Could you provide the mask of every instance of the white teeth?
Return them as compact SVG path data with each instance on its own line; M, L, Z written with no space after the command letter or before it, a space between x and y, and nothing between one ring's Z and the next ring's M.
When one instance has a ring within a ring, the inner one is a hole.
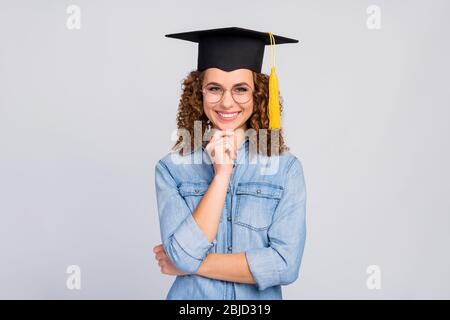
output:
M232 118L234 117L239 113L225 114L218 112L221 117L226 118Z

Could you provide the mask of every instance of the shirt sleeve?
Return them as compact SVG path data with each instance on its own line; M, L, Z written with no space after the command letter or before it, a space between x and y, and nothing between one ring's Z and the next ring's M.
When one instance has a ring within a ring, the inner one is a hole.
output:
M155 184L160 225L161 238L163 246L167 255L177 269L184 272L193 273L197 271L208 252L214 245L217 241L209 242L205 235L194 219L191 211L183 198L179 192L176 183L165 164L160 159L155 167Z
M279 285L286 285L295 281L298 277L301 262L306 238L306 190L302 166L300 161L295 157L291 162L287 174L287 179L281 199L275 211L272 223L268 230L269 246L264 248L257 248L246 251L246 256L249 267L259 290L264 290L269 287Z

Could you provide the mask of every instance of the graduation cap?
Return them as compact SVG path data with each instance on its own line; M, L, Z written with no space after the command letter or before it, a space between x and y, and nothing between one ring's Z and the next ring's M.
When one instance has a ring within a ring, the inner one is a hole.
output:
M249 69L260 74L262 66L265 46L270 44L271 62L271 70L269 80L269 100L268 105L269 129L280 129L280 108L278 82L275 70L275 45L286 43L297 43L298 40L275 35L270 32L262 32L236 27L202 30L169 34L165 35L166 37L179 39L198 43L198 51L197 70L200 71L213 67L218 68L227 72L242 68Z

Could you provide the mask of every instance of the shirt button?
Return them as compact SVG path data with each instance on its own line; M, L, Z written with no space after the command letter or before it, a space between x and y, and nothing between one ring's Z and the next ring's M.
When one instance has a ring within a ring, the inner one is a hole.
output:
M199 193L199 189L195 189L194 191L195 193Z
M261 193L261 189L257 189L256 191L259 195Z
M233 251L232 250L232 246L229 246L228 249L229 252Z
M229 215L227 218L228 221L231 221L232 219L231 215L230 217Z

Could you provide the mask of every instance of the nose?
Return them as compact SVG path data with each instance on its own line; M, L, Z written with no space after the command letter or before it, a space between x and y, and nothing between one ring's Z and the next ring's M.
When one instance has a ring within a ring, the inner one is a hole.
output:
M225 108L232 108L234 104L234 100L232 96L232 94L230 90L226 90L223 95L222 102L222 106Z

